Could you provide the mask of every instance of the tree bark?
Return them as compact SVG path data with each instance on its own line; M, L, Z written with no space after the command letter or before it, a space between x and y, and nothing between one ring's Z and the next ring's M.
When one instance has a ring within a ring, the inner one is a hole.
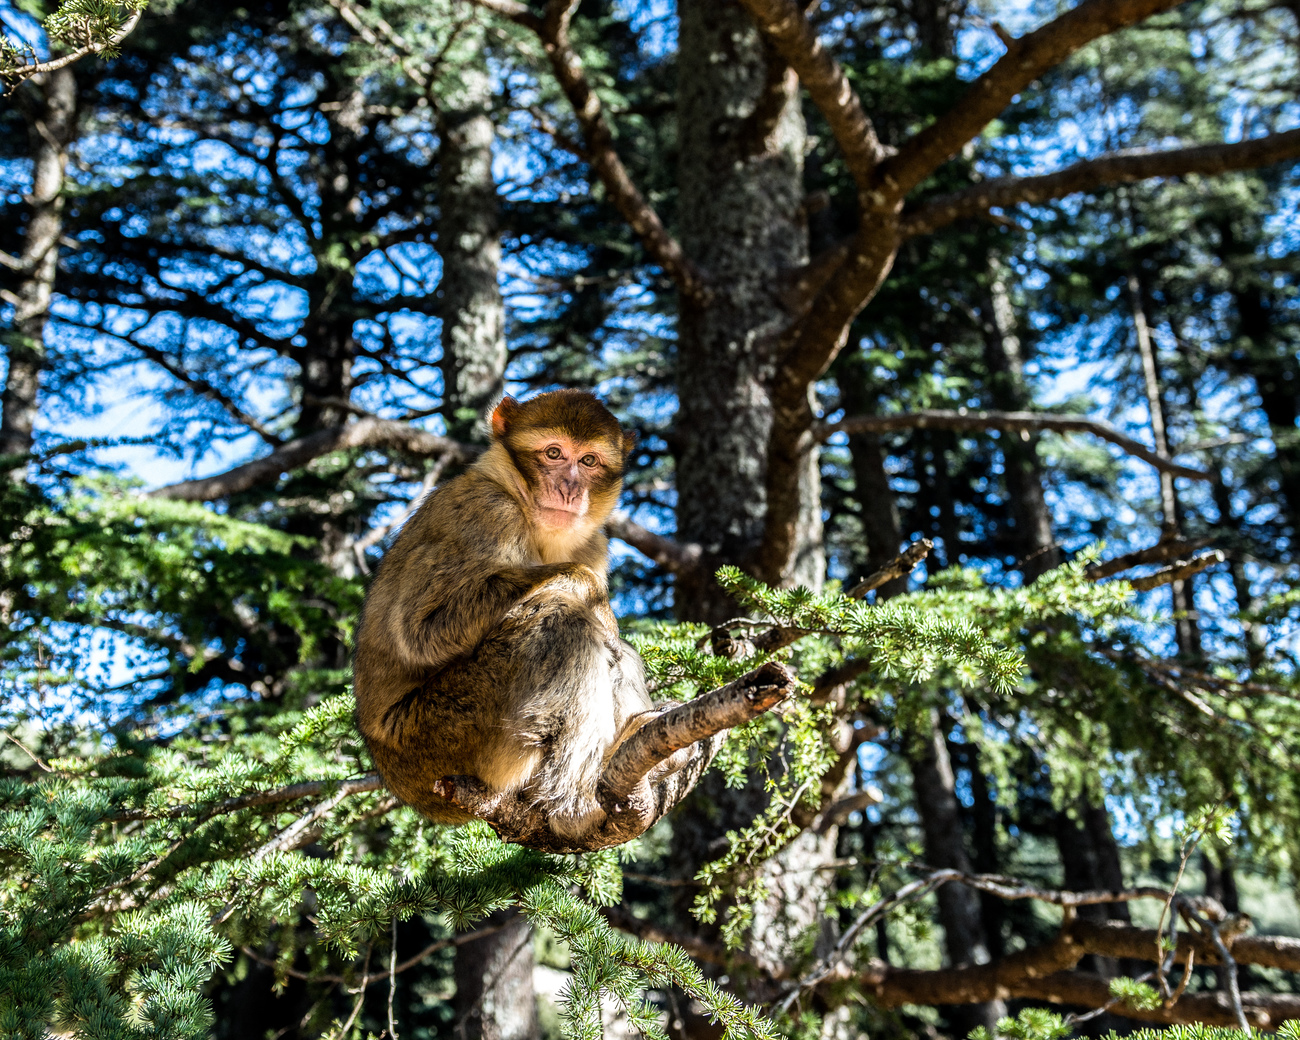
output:
M709 553L742 565L753 559L761 543L764 525L766 453L773 412L768 388L775 368L779 336L790 317L777 296L783 280L808 260L802 177L805 130L795 78L764 42L749 16L735 2L680 0L679 85L681 243L689 259L711 276L708 300L682 298L678 334L677 534L679 541L698 543ZM788 582L820 587L825 566L821 540L820 484L813 450L800 470L800 533ZM675 607L682 618L719 621L735 611L709 577L677 582Z
M5 385L0 394L0 456L23 455L32 450L41 376L45 363L45 336L59 259L59 240L63 232L64 184L68 148L76 132L76 82L70 67L34 76L17 92L18 106L27 123L32 159L32 185L27 200L30 210L19 261L20 281L11 301L15 309L11 328L3 337L8 363ZM25 466L10 470L9 479L22 480L25 474Z
M442 412L449 436L459 441L484 442L487 438L486 418L504 389L507 358L504 305L498 282L501 255L498 200L492 172L492 152L496 134L488 112L491 102L491 82L486 68L471 63L459 71L457 94L442 99L447 109L441 113L437 184L439 213L437 246L443 267L437 294L441 329L443 392ZM521 914L500 930L455 949L457 1040L536 1040L540 1035L533 981L532 928ZM480 25L466 28L481 41L485 34Z
M484 937L457 946L454 967L456 1021L454 1032L455 1040L536 1040L540 1034L533 984L534 957L531 927L525 917L516 911L498 911L483 922L483 926L502 925L501 929Z
M442 348L443 412L449 437L463 441L486 441L486 418L504 391L507 358L504 306L497 278L501 256L498 203L491 167L495 132L489 113L491 84L486 68L467 66L460 75L460 97L455 98L455 109L442 114L438 172L439 211L438 249L443 265L438 293ZM468 30L482 38L482 28Z

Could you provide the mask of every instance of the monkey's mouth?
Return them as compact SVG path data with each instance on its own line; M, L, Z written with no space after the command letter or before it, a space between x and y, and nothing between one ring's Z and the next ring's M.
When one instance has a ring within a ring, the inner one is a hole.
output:
M539 518L545 525L556 527L566 527L575 523L585 515L586 510L581 503L571 506L562 506L543 504L539 504L538 508Z

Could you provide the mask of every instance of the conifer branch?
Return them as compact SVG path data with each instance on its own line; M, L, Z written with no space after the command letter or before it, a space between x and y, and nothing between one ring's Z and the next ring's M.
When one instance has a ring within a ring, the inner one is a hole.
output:
M1211 542L1209 538L1186 539L1180 538L1163 540L1152 546L1093 564L1085 570L1085 577L1091 581L1097 581L1135 567L1151 563L1169 562L1205 546Z
M576 3L572 0L550 0L541 19L523 4L510 0L471 0L480 7L494 11L537 35L559 85L569 102L582 133L584 149L588 163L609 196L609 200L639 238L649 257L663 268L684 296L701 303L709 295L704 279L631 178L614 145L614 136L604 116L602 103L588 81L584 67L570 41L569 26Z
M120 27L106 39L89 42L65 55L42 62L36 62L19 65L0 65L0 78L12 86L32 77L64 68L88 56L107 52L112 53L130 34L136 27L144 12L144 5L140 4Z
M818 425L813 432L818 440L824 440L836 432L861 433L880 433L903 429L946 429L968 431L997 430L1011 432L1034 430L1050 430L1058 432L1086 432L1105 440L1158 469L1184 478L1205 481L1216 480L1215 474L1179 464L1103 422L1082 417L1029 412L918 410L894 415L849 417L835 423Z
M384 785L377 773L358 778L343 780L323 780L304 782L267 790L250 792L213 803L184 803L155 810L145 808L120 810L101 816L101 822L111 823L153 819L176 819L190 817L206 819L248 808L281 804L319 795L332 790L345 796L378 790Z
M912 544L892 560L856 584L847 594L850 598L862 599L870 592L894 580L910 575L915 566L926 558L933 548L933 542L929 539L923 538Z
M1226 555L1219 549L1200 556L1178 562L1151 575L1129 579L1130 584L1135 591L1148 591L1159 586L1183 580L1212 566L1226 561Z
M1128 151L1083 161L1052 173L1036 176L995 178L963 190L928 200L921 208L903 218L899 233L901 238L931 233L960 219L987 216L991 209L1044 202L1108 186L1152 178L1185 176L1191 174L1215 175L1236 170L1252 169L1300 157L1300 128L1238 142L1202 145L1176 149Z
M1006 53L987 71L971 83L964 96L948 111L900 147L898 154L882 162L875 173L882 189L901 199L976 136L1010 104L1014 97L1039 77L1094 40L1178 6L1183 0L1084 0L1070 10L1021 38L1005 37Z
M364 418L358 421L317 431L289 442L267 455L213 476L186 481L158 488L148 493L147 497L188 501L210 501L230 496L276 480L284 473L301 467L330 452L363 449L376 449L423 457L450 456L454 462L468 462L477 457L482 449L430 433L400 421L375 418Z

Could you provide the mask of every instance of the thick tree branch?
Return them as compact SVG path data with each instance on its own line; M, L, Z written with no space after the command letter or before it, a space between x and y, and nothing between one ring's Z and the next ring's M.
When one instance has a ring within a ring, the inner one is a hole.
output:
M1212 566L1226 561L1226 555L1219 549L1200 556L1180 561L1151 575L1129 579L1132 588L1137 591L1145 591L1188 578Z
M790 0L741 0L760 30L796 74L830 127L860 192L868 190L875 166L886 154L860 101L840 66L822 44L800 6Z
M1300 128L1235 143L1201 145L1177 149L1122 152L1081 162L1052 173L1037 176L996 178L928 201L917 211L902 218L899 235L904 238L932 232L962 218L987 216L989 209L1044 202L1104 186L1157 177L1173 177L1191 174L1213 175L1241 169L1252 169L1283 161L1300 158Z
M366 418L353 423L321 430L287 443L270 454L217 475L165 486L148 493L148 497L194 501L209 501L240 493L258 485L275 481L283 473L303 466L317 458L334 451L371 448L427 457L450 456L454 462L467 462L477 457L481 450L394 420Z
M605 530L611 537L618 538L639 551L657 564L675 575L699 572L707 567L710 573L717 568L707 561L702 547L695 543L683 544L661 535L656 534L636 523L624 513L616 513L606 521Z
M661 266L685 296L701 302L706 298L707 291L702 277L632 180L615 147L613 134L604 116L602 104L587 79L582 63L570 44L569 23L576 3L572 0L549 0L544 17L540 19L523 4L508 0L473 0L477 5L502 15L536 34L550 62L553 73L572 108L580 128L589 165L608 194L610 201L638 236L649 257Z
M1097 581L1137 566L1152 563L1165 563L1177 559L1206 546L1210 543L1210 538L1185 539L1178 538L1161 541L1152 546L1103 561L1088 567L1085 572L1086 578L1091 581Z
M1079 5L1020 39L1006 37L1007 53L974 82L956 105L901 147L897 155L882 162L875 173L883 191L898 198L905 195L983 130L1024 88L1089 42L1179 5L1183 0L1083 0Z
M546 806L537 804L526 790L505 795L491 794L473 777L447 777L437 783L439 795L474 816L486 821L504 841L551 853L575 853L619 845L636 838L681 801L692 790L722 744L728 728L761 714L793 691L794 677L780 665L770 662L736 681L687 703L671 707L640 730L611 759L598 791L607 815L603 823L583 839L564 838L551 830ZM677 754L689 750L681 767L651 783L662 763L676 764ZM630 791L625 797L615 792Z
M1160 470L1189 479L1211 481L1216 478L1212 473L1179 464L1120 432L1106 423L1081 417L1025 412L920 410L892 415L850 417L835 423L816 426L814 436L821 441L837 432L860 433L880 433L903 429L922 429L929 428L973 431L994 429L1011 432L1038 430L1051 430L1059 432L1086 432L1109 442Z

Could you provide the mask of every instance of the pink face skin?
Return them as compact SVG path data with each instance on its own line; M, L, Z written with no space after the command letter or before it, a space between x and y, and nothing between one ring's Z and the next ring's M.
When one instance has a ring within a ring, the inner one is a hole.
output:
M543 438L533 450L537 476L533 498L537 508L537 519L544 526L561 530L575 525L588 513L590 506L590 490L592 483L602 472L606 461L602 447L572 440L560 433Z

